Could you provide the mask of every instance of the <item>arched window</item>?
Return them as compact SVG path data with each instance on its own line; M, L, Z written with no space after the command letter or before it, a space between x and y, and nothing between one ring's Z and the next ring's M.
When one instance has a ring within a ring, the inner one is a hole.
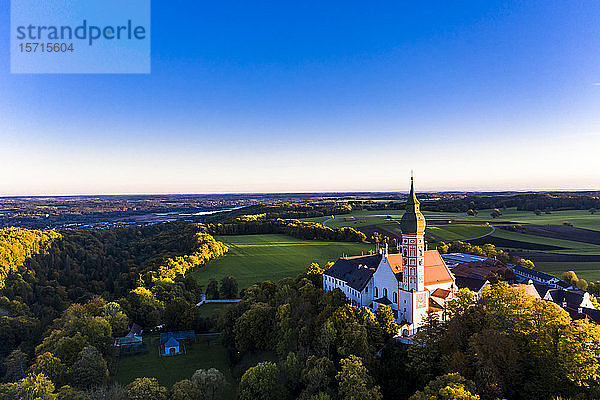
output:
M387 292L387 288L384 288L383 291L383 297L387 297L388 293Z
M397 292L394 292L393 295L394 299L394 303L397 303L398 301L398 297Z
M376 287L374 287L374 296L377 297L378 297L378 288Z

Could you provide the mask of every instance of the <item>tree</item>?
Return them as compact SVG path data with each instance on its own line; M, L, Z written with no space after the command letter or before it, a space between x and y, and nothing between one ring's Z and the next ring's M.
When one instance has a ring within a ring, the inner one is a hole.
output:
M579 279L574 271L566 271L568 272L563 272L561 278L564 281L571 284L575 285Z
M452 373L438 377L433 380L421 391L416 392L409 400L478 400L480 399L479 395L474 394L475 387L474 383L466 379L457 373Z
M577 320L568 326L561 334L558 344L558 359L567 379L580 387L588 387L595 384L600 378L600 364L596 356L600 348L600 327L594 323L590 323L584 320Z
M234 329L236 346L239 351L246 351L255 348L264 350L269 348L273 345L274 335L274 327L276 310L268 304L264 303L255 303L243 314L239 317L235 323Z
M299 387L300 387L301 379L302 366L295 353L289 352L283 364L283 374L285 378L285 385L288 390L293 393L296 393Z
M399 325L397 324L392 311L390 307L386 306L380 306L375 312L376 317L378 326L387 334L391 336L398 334L399 329Z
M466 310L469 305L473 303L474 293L467 288L461 288L456 294L453 299L447 302L445 310L446 316L449 318L453 316L457 313L462 313Z
M50 379L54 383L58 386L62 386L66 373L67 369L64 363L60 359L56 357L50 352L45 352L37 357L35 362L30 369L36 374L42 373Z
M186 379L178 382L173 385L170 391L170 399L175 400L198 400L206 398L202 396L197 384L190 380Z
M485 398L493 399L517 397L520 393L519 388L523 387L522 378L527 375L523 372L521 361L521 354L513 338L496 330L486 329L471 336L467 353L473 361L474 371L473 379L480 394Z
M54 385L44 374L31 374L16 383L8 384L5 390L4 390L7 396L6 399L33 400L56 400L57 396ZM3 395L1 387L0 389L0 396Z
M579 279L576 283L576 287L581 290L583 291L587 291L588 287L588 282L584 279Z
M499 209L495 208L490 214L491 217L495 219L496 218L500 217L502 214L502 213Z
M97 396L96 397L94 392L88 392L87 395L82 391L76 389L68 385L63 385L59 390L57 394L57 400L102 400L106 399L117 400L127 400L126 397L122 397L114 396L110 397L104 393L101 397ZM106 389L103 386L102 389Z
M341 360L341 370L336 376L339 385L338 390L340 399L345 400L349 400L372 399L377 400L382 398L379 387L372 385L372 380L362 362L361 358L351 355L350 357Z
M130 400L167 400L167 389L159 384L156 378L138 378L125 387L127 388L125 389Z
M10 382L18 381L26 376L26 372L28 365L28 359L27 354L18 349L12 351L6 359L4 363L6 371L5 375L5 379Z
M132 319L135 322L145 327L150 327L152 328L158 324L160 319L160 314L164 304L148 289L142 286L140 286L132 290L131 290L127 297L129 305L126 309L128 314Z
M226 383L224 375L217 369L211 368L207 370L201 369L198 370L192 375L191 380L197 387L200 394L203 399L214 400L220 397Z
M221 298L226 299L233 299L237 298L238 294L238 283L236 279L232 276L229 276L222 278L220 286L220 294Z
M398 242L397 238L393 237L390 243L390 251L394 253L398 253Z
M167 328L172 331L190 329L193 321L193 312L195 309L194 304L189 302L184 297L177 297L166 304L164 312L163 321Z
M206 289L206 293L207 299L219 299L219 292L218 283L216 279L215 278L211 278L208 284Z
M330 356L331 345L335 342L337 333L333 322L328 320L323 325L321 329L320 341L323 347L327 353L327 358L331 357Z
M331 400L331 396L329 394L320 392L310 397L310 400Z
M530 260L519 258L520 259L516 260L515 264L523 267L531 269L535 269L535 264Z
M106 382L108 378L107 362L106 362L98 350L93 346L86 346L80 353L77 362L73 365L71 374L73 382L79 387L86 388L97 386Z
M103 308L103 313L105 318L109 323L111 327L112 332L114 336L121 336L125 335L128 331L129 319L126 314L122 311L121 307L118 303L114 302L108 302Z
M305 274L309 276L314 275L322 275L325 270L318 265L320 264L312 262L305 270Z
M302 398L319 393L327 393L331 391L334 381L336 371L334 363L326 357L318 358L314 356L310 356L307 360L304 369L302 370L301 377L305 387Z
M283 397L283 388L279 380L279 370L276 364L271 362L262 362L247 370L242 377L239 386L239 400L277 400Z
M117 383L112 383L114 384L100 386L90 391L87 391L85 397L84 395L85 400L130 400L127 395L126 391L121 385ZM63 400L80 400L76 397L74 398L66 398Z

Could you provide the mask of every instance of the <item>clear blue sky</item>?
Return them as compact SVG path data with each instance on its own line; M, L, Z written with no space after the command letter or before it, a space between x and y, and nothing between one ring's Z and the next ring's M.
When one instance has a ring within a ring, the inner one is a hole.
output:
M0 195L100 193L164 193L394 190L407 191L411 168L419 190L570 189L600 188L600 1L463 2L356 2L352 1L256 2L152 1L152 73L148 75L10 75L9 70L9 1L0 0Z

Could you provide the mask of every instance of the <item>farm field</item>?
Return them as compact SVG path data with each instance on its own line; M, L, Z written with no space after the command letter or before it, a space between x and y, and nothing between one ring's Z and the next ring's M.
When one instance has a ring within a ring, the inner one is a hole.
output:
M534 235L511 231L503 229L496 229L494 233L480 240L494 245L494 238L500 238L522 243L523 246L530 244L536 244L557 247L557 249L548 249L544 251L565 254L585 254L600 255L600 245L585 243L577 241L565 240ZM503 247L517 249L530 250L528 247L519 247L519 243L512 245L499 245L499 247Z
M515 207L503 210L503 216L493 220L490 215L491 210L480 210L477 216L469 216L465 213L423 212L428 221L426 233L430 241L446 241L467 240L474 244L492 243L501 248L506 249L520 256L532 259L536 264L538 269L558 276L567 270L574 270L587 280L600 280L600 214L591 214L585 210L556 211L549 214L536 215L529 211L517 211ZM389 210L367 211L359 210L347 215L339 215L332 219L330 217L306 219L317 222L327 221L326 225L334 228L348 226L361 230L370 236L374 230L384 235L400 235L399 222L404 210ZM527 232L514 232L497 227L507 223L526 225ZM564 221L572 224L575 229L563 225ZM488 233L490 235L474 240L470 240ZM490 232L495 224L494 233Z
M536 262L536 267L540 270L560 278L563 272L568 271L575 271L578 277L587 280L588 282L600 280L600 262L576 262L572 263L564 262Z
M294 277L303 271L311 262L316 262L323 267L327 262L337 260L342 254L349 255L359 255L373 249L373 245L358 243L315 241L296 239L289 236L269 234L270 235L261 235L216 236L217 240L221 241L229 247L228 253L220 259L213 260L192 274L204 287L213 276L217 279L230 275L235 277L238 281L240 290L263 280L277 281L286 277Z
M527 224L552 225L561 225L565 222L570 222L574 227L596 230L600 231L600 213L592 214L585 210L578 210L556 211L549 214L543 214L539 216L530 211L517 211L516 208L509 208L503 211L503 215L495 220L491 218L490 214L491 210L479 210L478 215L473 216L469 216L465 213L455 213L422 211L427 220L454 220L467 221L476 224L483 224L486 222L507 222ZM326 225L333 228L337 228L345 226L358 227L368 225L373 225L386 222L387 215L395 219L400 219L404 213L404 210L380 210L372 211L358 210L348 214L335 216L335 218L328 221ZM312 218L302 219L304 221L322 222L331 218L329 217Z

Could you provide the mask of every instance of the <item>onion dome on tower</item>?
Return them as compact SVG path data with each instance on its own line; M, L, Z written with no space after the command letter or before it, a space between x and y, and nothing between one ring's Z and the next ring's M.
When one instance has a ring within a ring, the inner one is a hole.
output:
M406 207L406 213L402 216L400 224L401 230L403 234L415 234L424 235L426 224L424 216L420 211L420 203L416 197L414 187L413 177L411 175L411 186Z

